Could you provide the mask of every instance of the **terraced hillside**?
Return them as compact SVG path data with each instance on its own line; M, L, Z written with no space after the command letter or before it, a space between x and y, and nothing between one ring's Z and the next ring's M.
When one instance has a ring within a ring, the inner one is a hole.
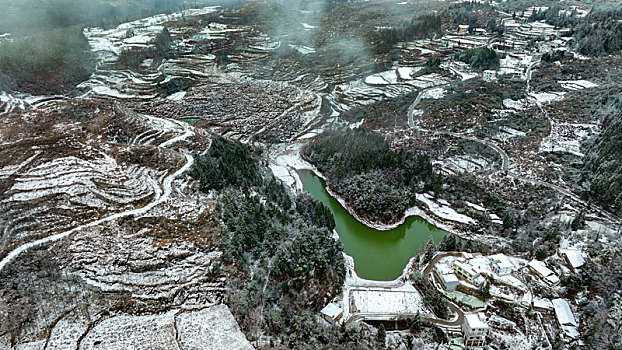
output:
M0 322L0 349L17 345L62 349L69 347L91 349L105 343L115 348L148 342L155 348L169 349L174 345L184 349L213 341L214 347L247 349L249 345L226 307L220 305L224 289L224 279L216 267L222 254L218 249L219 224L213 220L214 203L188 197L191 179L185 174L193 162L190 152L202 153L210 147L210 136L184 123L142 115L110 102L82 100L55 104L48 108L4 117L0 134L1 152L1 202L4 209L0 214L1 244L0 276L3 282L0 288L0 317L11 322ZM203 328L203 320L219 317L218 328ZM137 336L124 340L118 337L133 331ZM214 340L232 332L233 336L223 342ZM176 338L177 333L186 335L178 346Z

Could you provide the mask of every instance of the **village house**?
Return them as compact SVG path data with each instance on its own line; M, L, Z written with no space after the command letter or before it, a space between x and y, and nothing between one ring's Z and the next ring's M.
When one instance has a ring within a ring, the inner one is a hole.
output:
M505 256L501 254L490 256L490 265L494 273L501 276L510 274L513 270L514 266Z
M454 61L451 63L451 67L460 72L467 72L470 70L470 66L467 63L459 61Z
M334 303L328 303L320 312L321 316L325 319L332 324L336 323L343 315L343 311L339 306Z
M453 263L452 267L457 277L458 277L474 285L479 286L485 283L485 279L469 265L461 262L457 261Z
M437 276L442 283L445 290L447 291L451 291L455 290L459 283L459 279L457 277L454 273L451 267L446 264L439 263L435 265L435 272Z
M489 326L486 324L484 315L481 313L474 313L470 314L466 314L464 318L464 322L462 328L464 336L464 345L467 347L482 347L485 345L486 337L489 331Z
M513 79L520 79L524 80L527 79L527 73L528 69L532 62L534 56L523 54L518 54L514 53L512 54L508 54L505 58L500 60L500 70L501 74L511 74Z
M554 308L552 303L549 299L543 298L534 297L533 300L533 306L534 310L541 311L550 311Z
M537 260L531 260L528 265L529 269L546 281L549 285L557 285L560 281L557 275L551 270L542 262Z
M558 251L558 255L563 258L568 266L575 272L576 272L585 264L586 260L584 254L580 251L576 249L561 249Z
M578 324L572 312L569 303L564 299L554 299L552 301L557 321L557 322L563 333L564 337L572 339L576 339L579 335Z

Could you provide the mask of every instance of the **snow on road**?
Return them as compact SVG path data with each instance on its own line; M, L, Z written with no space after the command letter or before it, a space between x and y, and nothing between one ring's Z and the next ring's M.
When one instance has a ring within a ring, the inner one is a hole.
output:
M192 156L186 154L186 164L175 172L164 179L161 188L153 181L154 188L153 192L156 193L155 200L143 207L114 214L102 219L96 220L69 230L31 242L22 245L12 251L4 258L0 262L0 273L4 267L22 253L29 249L60 240L80 230L125 217L132 216L139 216L145 214L158 205L168 200L172 192L172 184L175 179L189 170L194 161ZM187 131L182 135L162 143L159 147L166 147L186 138L190 137L193 133L189 126L185 126ZM163 119L151 117L152 119L164 121Z

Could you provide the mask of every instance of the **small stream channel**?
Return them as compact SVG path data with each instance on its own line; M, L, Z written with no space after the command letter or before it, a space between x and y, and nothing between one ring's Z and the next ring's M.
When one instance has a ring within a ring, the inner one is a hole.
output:
M329 207L333 215L336 225L336 230L342 242L345 252L354 259L356 272L361 278L386 281L398 278L409 260L421 250L431 236L437 244L447 232L433 226L420 217L408 217L403 224L391 230L383 231L371 228L361 223L354 217L334 198L326 191L325 182L311 171L300 171L299 173L304 188L309 194Z

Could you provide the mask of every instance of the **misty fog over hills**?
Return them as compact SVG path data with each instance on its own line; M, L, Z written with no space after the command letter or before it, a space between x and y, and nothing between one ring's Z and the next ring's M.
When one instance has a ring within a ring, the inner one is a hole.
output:
M622 350L622 0L136 0L0 0L0 350L155 350L252 350L409 350L504 349L531 350Z

